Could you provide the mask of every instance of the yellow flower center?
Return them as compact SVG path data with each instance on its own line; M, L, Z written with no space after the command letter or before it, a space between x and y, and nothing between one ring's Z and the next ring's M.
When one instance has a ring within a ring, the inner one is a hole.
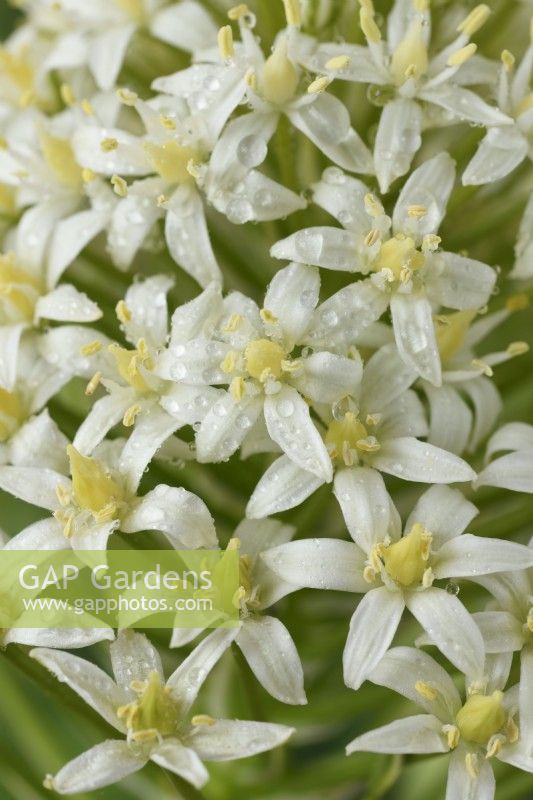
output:
M469 697L466 702L456 715L456 722L462 737L469 742L473 742L482 746L486 746L491 738L502 729L506 721L506 713L502 703L504 694L500 691L496 691L489 695L475 694Z
M8 304L11 312L15 311L15 314L19 321L29 321L33 320L35 305L41 293L42 287L37 279L18 265L13 254L0 255L0 302L3 298Z
M80 507L96 514L104 509L114 506L124 498L124 491L110 475L100 461L80 454L72 445L67 445L67 452L70 462L70 470L72 479L74 496L77 503Z
M43 130L42 130L39 137L41 151L47 164L55 175L58 181L69 188L78 189L82 187L83 183L82 169L78 164L75 157L74 152L68 140L54 136Z
M261 92L266 101L276 105L283 105L289 102L295 95L299 81L299 72L288 56L288 47L287 38L283 37L265 63L262 71Z
M398 233L396 236L386 241L382 244L378 255L371 268L377 272L383 269L389 270L393 274L394 278L399 280L404 269L415 271L423 267L425 263L425 259L423 255L416 247L414 240L410 237Z
M264 381L268 377L280 378L282 374L282 363L285 358L285 353L282 347L278 344L267 339L258 339L250 342L247 346L244 354L246 370L251 377Z
M478 313L474 310L465 310L446 315L440 315L437 320L436 335L439 352L443 363L449 360L460 350L463 345L465 337L469 330L471 324Z
M114 343L109 346L109 350L115 358L119 373L126 382L138 391L142 393L150 392L150 388L146 382L139 368L143 367L148 370L153 369L153 363L141 340L138 344L137 349L129 350Z
M403 586L408 587L421 582L428 565L432 536L421 523L416 523L408 534L403 536L399 541L382 549L381 556L388 575Z
M428 55L426 46L424 40L422 23L420 19L414 19L411 23L404 37L395 50L393 54L390 67L392 75L397 85L400 86L410 77L418 77L423 75L427 72L428 64Z
M140 25L143 24L146 18L144 4L144 0L113 0L116 6L131 18L136 23Z
M359 449L361 444L367 440L368 434L366 427L360 421L356 414L352 411L348 411L342 420L333 419L329 425L325 437L325 443L330 446L329 448L332 458L345 461L345 456L347 452Z
M24 419L25 414L23 406L19 397L16 393L12 393L0 388L0 442L6 441L18 428Z
M158 672L152 670L146 682L133 682L132 689L138 693L139 699L117 710L117 716L125 721L128 729L134 732L134 738L141 741L146 738L156 738L156 735L169 736L176 733L180 718L178 705L172 695L170 688L163 686ZM144 738L141 734L147 734Z
M169 139L161 144L157 144L152 142L144 142L144 148L150 164L153 168L162 178L170 183L175 183L179 184L189 182L194 179L187 169L189 162L194 162L199 160L199 152L193 147L182 146L173 139Z

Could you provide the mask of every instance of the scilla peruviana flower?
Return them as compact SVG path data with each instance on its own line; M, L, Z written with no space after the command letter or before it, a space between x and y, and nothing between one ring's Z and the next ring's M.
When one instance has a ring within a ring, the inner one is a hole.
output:
M382 205L363 183L338 171L326 171L321 182L314 186L314 201L339 220L345 229L322 227L304 229L275 244L270 253L276 258L300 261L329 269L372 275L352 289L354 312L365 297L368 309L367 318L369 323L380 317L390 304L395 338L401 357L422 377L437 386L441 383L441 366L433 322L433 312L442 306L459 310L481 308L487 303L495 283L496 273L490 267L472 259L439 249L441 240L437 235L454 182L455 174L454 162L447 153L441 153L424 163L412 173L401 191L391 219L385 215Z
M240 139L249 136L257 137L259 131L261 140L258 144L266 156L265 146L277 128L281 115L286 115L292 125L306 136L332 161L347 170L367 174L373 174L372 155L351 124L349 111L341 101L326 91L329 82L320 78L306 85L300 63L306 50L313 46L313 41L299 33L301 18L299 0L288 0L284 3L288 26L277 34L271 55L266 59L253 32L255 18L243 3L230 12L230 19L238 21L242 41L234 43L231 26L226 25L219 32L219 55L209 51L197 58L197 63L188 69L158 80L155 86L161 91L187 97L205 95L205 79L211 76L219 80L233 80L240 91L240 99L247 101L253 110L241 118L238 130Z
M240 615L239 627L234 638L227 640L228 648L232 640L238 645L256 678L269 694L282 702L301 705L306 703L303 669L296 647L288 630L280 620L269 614L264 614L265 610L298 587L280 578L263 562L262 553L287 542L294 536L295 529L276 520L244 521L238 525L228 545L230 549L239 549L240 561L240 585L236 599L239 603ZM171 640L171 647L178 647L188 643L198 636L204 629L185 629L175 628ZM207 639L218 636L216 631L208 635Z
M316 424L330 456L334 473L334 487L339 476L348 468L363 466L407 480L428 483L451 483L471 480L476 475L467 463L450 452L418 439L428 434L426 413L415 392L409 389L417 376L399 357L394 344L389 344L377 351L364 366L360 380L353 386L350 394L333 404L315 404ZM325 482L323 478L306 470L287 452L273 462L258 483L247 505L247 517L258 518L280 512L299 505ZM253 452L271 449L257 445Z
M324 443L312 420L306 397L312 402L333 403L352 391L360 381L361 361L335 354L335 348L317 347L312 354L306 347L319 313L318 305L320 281L318 270L299 264L292 264L277 273L267 289L263 310L252 300L237 292L217 301L218 319L212 321L210 336L203 335L185 345L170 346L166 360L161 359L160 374L165 377L229 387L203 418L196 435L197 457L200 462L226 461L239 447L256 422L263 416L270 436L297 465L328 482L332 479L331 459ZM220 294L220 289L206 290L206 295ZM206 309L211 315L215 309Z
M531 87L531 76L533 64L533 44L532 42L515 70L515 58L509 50L503 50L501 57L502 62L498 94L498 99L501 109L513 120L513 124L490 128L475 154L463 173L462 179L463 185L476 185L492 183L503 178L509 174L527 158L532 158L533 149L533 95ZM533 41L533 19L530 23L530 34Z
M493 381L493 367L528 352L529 347L526 342L518 341L512 342L503 350L479 356L477 352L483 340L487 337L514 312L523 310L529 306L527 295L516 295L509 298L504 308L477 318L479 312L472 310L459 311L449 314L439 314L435 319L436 339L442 366L442 386L436 387L421 379L418 384L428 400L430 426L428 442L460 455L465 451L472 453L492 430L503 407L503 401Z
M107 740L84 753L67 764L54 776L47 776L44 786L61 794L75 794L96 789L113 784L145 766L149 760L178 775L198 789L208 781L209 775L202 761L227 761L261 753L283 744L294 731L283 725L235 720L216 720L204 714L198 714L189 719L191 708L205 679L224 651L234 631L219 629L214 636L203 641L182 663L165 682L159 654L144 635L122 631L110 647L112 664L115 680L90 662L63 651L38 648L31 651L30 655L82 697L89 705L126 738Z
M457 597L433 585L435 580L474 576L523 567L524 563L533 564L533 551L524 546L502 540L477 537L462 532L478 511L459 491L441 486L433 486L422 495L406 522L402 536L399 516L379 474L365 467L341 472L336 481L336 493L353 543L331 539L300 540L283 545L263 553L262 558L271 569L283 579L305 587L366 593L353 614L343 657L344 679L349 687L356 689L369 677L390 645L406 608L410 611L448 660L473 680L478 680L482 674L484 661L483 639L472 617Z
M533 493L533 426L523 423L508 423L501 428L489 439L486 452L486 466L480 473L474 483L475 488L486 486L493 486L519 492ZM505 454L493 459L494 454L509 451Z
M472 685L467 677L467 691L462 698L451 677L435 660L425 653L411 647L395 647L388 652L374 670L371 678L372 682L397 692L418 705L425 713L401 719L358 737L347 746L347 753L361 752L395 753L451 753L446 792L446 800L473 798L477 800L494 800L495 780L491 762L494 757L528 771L533 770L533 760L523 755L521 731L522 719L517 717L517 686L503 691L508 678L510 664L498 658L488 657L484 680Z
M160 530L177 549L217 546L213 520L202 499L182 488L171 487L161 484L143 497L136 497L140 477L132 476L128 468L135 461L133 471L137 474L139 461L144 458L140 446L131 454L127 441L103 442L92 457L83 456L70 444L67 449L70 465L70 479L50 469L8 466L0 467L0 487L26 502L53 511L53 517L44 519L21 532L11 543L19 549L39 549L42 542L54 542L54 549L105 550L110 535L117 530L128 533L146 530ZM151 457L151 444L147 444L145 465Z
M478 47L470 41L491 13L487 4L478 5L459 25L456 40L431 57L428 51L431 32L429 3L425 0L397 0L388 16L387 41L383 41L381 32L377 24L372 0L361 2L360 21L368 46L349 44L320 44L315 50L309 49L303 64L329 78L370 84L367 96L377 105L383 107L374 148L374 164L381 191L385 194L395 180L409 171L412 160L422 144L422 129L466 121L486 126L512 124L512 119L464 86L492 82L497 77L491 63L474 55Z

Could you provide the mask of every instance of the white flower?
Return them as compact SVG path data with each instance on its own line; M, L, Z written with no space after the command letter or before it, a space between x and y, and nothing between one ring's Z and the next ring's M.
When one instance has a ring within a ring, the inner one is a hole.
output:
M206 462L227 460L241 445L254 426L263 416L271 439L299 466L328 482L332 477L331 459L322 438L314 425L306 398L313 402L332 403L351 393L360 381L361 361L357 355L354 359L335 354L335 349L317 345L312 353L305 346L311 342L312 332L320 327L320 311L317 307L320 281L317 269L299 264L292 264L276 274L267 291L262 310L252 300L237 292L231 293L222 301L218 287L212 287L173 320L173 331L178 325L195 326L200 334L186 344L171 341L166 358L161 358L158 370L162 377L202 384L229 385L205 416L198 429L196 440L198 461Z
M316 424L330 456L335 474L334 486L345 469L363 465L406 480L428 483L449 483L471 480L475 474L467 463L451 453L417 439L428 434L426 414L422 405L414 392L409 389L416 378L415 373L400 360L394 343L381 348L367 362L358 381L353 384L349 394L333 405L320 404L315 407L319 418ZM308 471L295 460L293 452L289 450L271 465L260 480L247 504L247 516L257 518L280 512L300 504L325 482L324 478Z
M463 185L476 185L492 183L505 177L527 158L531 158L533 153L533 105L531 87L531 75L533 64L533 44L531 43L515 71L515 58L508 50L504 50L501 57L502 61L498 94L499 105L512 121L512 125L491 128L481 142L476 153L466 168L462 178ZM531 27L531 36L533 42L533 27Z
M216 29L209 16L199 3L189 0L169 5L165 0L94 0L85 3L78 0L63 0L52 18L49 0L30 0L29 4L32 23L37 26L54 26L56 35L51 53L44 61L41 68L44 73L57 70L65 72L87 67L100 89L107 90L114 86L134 35L137 31L146 31L154 37L189 52L208 47L216 38Z
M415 170L404 185L394 209L392 220L386 216L382 205L363 183L332 168L325 171L322 181L314 187L314 201L336 217L345 229L326 227L304 229L275 244L270 253L276 258L296 260L334 270L372 274L370 278L354 287L352 305L355 314L364 302L367 325L380 317L390 303L395 338L401 357L422 377L437 386L441 384L441 367L433 321L433 312L442 306L459 310L482 308L488 301L496 279L495 271L481 262L438 249L442 239L436 235L444 215L455 177L454 163L447 153L440 153Z
M184 489L161 484L141 498L135 495L145 466L152 457L152 442L137 442L132 449L130 442L115 441L102 443L95 452L95 457L84 456L71 445L67 447L71 479L51 469L31 467L0 466L0 487L26 502L53 511L53 517L42 520L27 528L11 541L11 546L20 549L41 549L43 544L52 549L105 550L110 535L118 529L127 534L145 530L160 530L177 549L217 546L213 520L202 499Z
M463 700L446 671L429 655L410 647L397 647L390 650L374 670L371 680L375 683L393 690L420 706L424 713L399 720L358 737L348 745L347 752L412 753L422 754L451 752L446 795L446 800L473 798L477 800L494 800L495 780L490 761L494 757L528 771L533 771L533 759L525 753L522 747L521 727L524 720L515 721L517 710L517 686L503 692L509 671L509 664L489 658L484 680L475 686L469 685ZM527 711L529 717L531 705Z
M514 267L509 276L515 279L530 279L533 275L533 194L527 204L520 227L515 249L515 262Z
M325 91L329 82L316 81L306 86L301 65L307 50L313 47L313 40L299 33L300 15L297 3L291 3L291 9L287 11L289 26L278 33L271 55L266 59L253 32L255 18L244 5L239 6L238 22L242 41L234 43L230 26L223 27L219 33L220 55L210 50L196 58L198 62L188 69L158 80L155 85L158 90L190 98L206 97L205 80L232 81L240 93L240 99L245 99L252 108L252 112L243 116L232 131L237 132L246 161L254 162L262 154L259 163L266 157L266 145L276 129L281 115L286 115L292 124L306 136L332 161L347 170L369 174L373 173L372 155L351 125L348 109L341 101ZM253 147L246 149L244 140L253 137ZM245 198L250 205L250 193ZM251 208L246 215L251 219Z
M66 683L112 726L128 738L106 740L68 763L54 777L48 775L44 785L60 794L75 794L100 788L114 783L140 769L150 760L199 788L207 782L209 775L202 761L227 761L261 753L283 744L294 730L282 725L234 720L216 720L204 714L195 715L189 720L189 712L205 679L226 648L233 631L218 629L216 634L203 642L190 654L165 682L159 654L144 636L130 632L121 632L110 648L115 681L93 664L69 653L39 648L31 651L31 656L53 673L59 680Z
M523 423L507 423L488 440L486 455L486 462L490 462L480 473L474 483L475 488L483 486L493 486L520 492L533 493L533 426ZM512 451L491 460L495 454L504 451Z
M383 41L371 0L363 3L360 10L361 25L369 47L350 44L321 44L314 52L311 48L303 62L308 68L339 79L370 84L368 96L377 106L383 106L374 149L374 164L381 190L384 194L396 179L409 171L412 160L421 145L421 131L427 127L447 125L467 121L487 126L512 124L512 119L480 98L464 85L492 82L496 77L490 63L474 55L477 48L469 40L484 23L491 11L485 3L477 6L459 26L457 39L430 58L428 50L431 29L429 3L412 0L396 0L388 19L387 41Z
M430 637L432 641L452 663L473 681L479 680L483 670L484 652L482 637L471 616L459 600L444 589L433 586L435 580L483 575L533 564L533 551L520 545L502 540L477 537L462 532L478 511L459 491L441 486L433 486L423 494L406 521L403 536L399 516L379 474L365 467L343 471L337 475L335 489L353 543L330 539L302 540L283 545L263 553L262 558L271 569L283 579L302 586L365 593L352 618L343 657L344 678L347 685L357 690L369 677L392 641L406 606Z
M295 533L295 529L276 520L265 520L254 522L244 520L236 529L228 548L239 548L240 585L237 597L240 610L240 623L232 639L228 637L227 646L233 641L238 645L257 679L271 695L282 702L294 704L305 704L304 677L301 663L296 647L288 630L280 620L263 612L283 597L299 587L279 578L263 561L262 554L272 548L289 541ZM202 629L176 629L172 633L171 648L186 644L196 637ZM219 635L216 631L207 636L206 641Z
M500 393L492 381L493 367L528 352L528 343L518 341L510 343L505 350L481 355L476 354L478 347L512 312L522 310L528 306L527 295L517 295L509 298L504 308L476 319L478 313L473 310L458 311L447 315L439 314L435 320L436 338L442 365L442 386L436 387L422 380L418 383L429 403L430 428L427 441L455 453L475 452L480 443L492 430L503 405Z

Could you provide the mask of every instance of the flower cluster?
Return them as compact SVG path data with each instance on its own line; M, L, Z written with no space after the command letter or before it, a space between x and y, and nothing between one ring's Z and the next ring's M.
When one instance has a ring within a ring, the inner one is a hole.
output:
M492 380L494 367L528 351L526 342L514 341L494 353L484 339L529 302L525 293L496 300L499 269L459 251L444 218L457 192L503 180L533 153L532 43L519 59L504 49L500 63L479 54L475 39L492 12L485 3L432 27L430 0L395 0L385 24L370 0L358 0L358 44L330 40L313 3L283 0L286 25L274 35L270 51L255 33L257 18L244 3L230 8L223 24L197 0L20 0L25 18L0 51L0 489L46 512L43 518L2 541L3 549L105 550L114 534L160 533L174 549L237 548L240 557L239 626L230 630L174 629L168 646L178 649L199 640L165 683L160 654L145 636L128 630L1 630L0 643L34 646L29 655L76 692L123 736L95 746L43 782L60 795L89 791L114 783L152 761L198 788L210 777L203 763L253 755L281 745L294 733L289 726L191 715L191 708L208 674L234 642L265 691L284 704L305 705L304 669L294 640L272 605L302 588L361 594L349 625L343 657L344 682L357 691L367 680L400 693L424 710L353 739L346 752L451 753L447 800L494 797L493 757L533 773L533 545L465 532L479 511L463 492L489 486L533 494L533 427L512 422L493 433L503 402ZM186 481L189 467L201 474L236 455L265 465L228 543L218 538L210 509ZM299 507L324 485L349 537L308 538L306 530L269 517ZM452 129L459 138L470 125L484 128L478 150L472 149L461 175L446 147L424 148L426 132ZM512 279L533 279L533 202L530 198L519 233ZM374 136L358 133L360 106L338 87L365 83L370 103L379 110ZM480 585L492 596L485 611L472 612L453 591L458 579ZM66 651L107 640L115 679L87 660ZM54 402L69 384L80 409L74 431L63 424ZM422 630L415 647L391 646L406 609ZM308 155L311 179L293 173L285 149L296 136ZM397 502L392 486L427 484L417 501ZM252 279L231 267L233 248L244 250ZM176 304L175 283L195 286L193 299ZM513 652L521 652L520 680L509 687ZM146 492L143 476L161 470L167 478ZM330 272L341 273L342 287L330 290ZM452 679L453 669L465 676L462 695ZM477 453L491 433L481 469ZM437 647L439 662L420 648ZM258 223L241 239L245 223Z

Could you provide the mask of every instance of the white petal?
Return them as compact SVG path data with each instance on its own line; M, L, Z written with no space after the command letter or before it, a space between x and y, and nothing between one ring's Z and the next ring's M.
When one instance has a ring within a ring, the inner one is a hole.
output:
M476 451L479 445L486 437L493 428L504 404L498 390L493 381L483 376L468 380L461 385L461 389L468 395L474 407L474 424L470 441L467 450L472 453Z
M382 477L376 470L366 467L358 467L337 471L334 480L334 493L341 507L346 525L351 536L365 554L369 554L375 544L384 540L390 528L391 520L391 499L387 491Z
M404 479L425 483L443 483L466 482L472 480L476 477L475 473L465 461L454 455L432 445L409 437L386 440L378 452L372 455L372 466L384 472Z
M18 224L16 232L16 242L15 249L18 256L27 269L39 272L43 271L46 252L52 235L59 221L65 216L69 215L75 211L79 201L73 198L71 194L66 194L35 205L24 213Z
M356 592L365 592L370 588L362 576L366 560L365 553L352 543L336 539L321 539L315 538L290 542L265 550L261 555L262 559L276 575L297 588L309 588Z
M222 298L219 282L212 282L202 293L192 300L178 307L173 313L171 325L171 339L170 346L182 344L204 334L208 335L210 329L216 322L222 313Z
M155 455L157 451L163 444L175 431L179 425L175 418L166 413L163 409L155 405L148 405L137 419L132 433L124 446L120 459L120 471L124 476L131 491L136 491L145 469Z
M514 122L510 117L504 114L497 108L488 104L472 91L448 83L420 92L420 98L441 107L450 112L459 120L466 120L486 126L497 125L510 125Z
M50 469L42 469L30 467L23 467L5 466L0 468L0 488L9 493L33 505L53 511L58 507L56 488L60 485L64 486L69 484L69 480L62 475Z
M333 473L331 459L320 434L312 421L307 403L293 387L283 386L279 393L265 398L264 411L266 424L271 437L297 465L327 482L332 481Z
M47 286L52 289L57 283L65 270L77 257L82 251L106 226L110 213L109 211L92 209L77 213L59 222L56 226L51 241L47 269Z
M166 340L168 324L167 292L173 287L175 281L168 275L156 275L135 283L127 291L124 299L131 314L131 319L124 323L124 330L129 341L135 345L140 337L144 338L150 346L155 348L164 346Z
M371 221L365 210L364 197L371 191L363 182L343 173L337 168L333 167L325 170L320 181L312 186L314 203L320 206L333 216L347 229L359 236L365 237L371 227Z
M413 390L407 390L402 394L382 409L382 418L376 430L377 438L383 441L407 436L416 438L426 436L429 432L425 408L418 396Z
M111 725L118 730L125 731L124 725L117 716L117 709L128 701L128 697L106 673L98 667L87 660L63 651L41 648L30 651L30 656L51 672L60 682L65 683L74 691L92 708Z
M441 730L443 725L434 715L427 715L417 715L398 720L357 737L347 746L346 751L348 755L354 752L399 753L413 754L418 753L441 753L449 750ZM459 800L459 796L455 799Z
M447 307L460 310L481 308L488 302L496 281L496 273L492 268L478 261L452 253L439 251L431 257L431 272L428 276L426 284L428 295L431 299Z
M230 629L218 628L212 632L196 646L192 652L171 675L167 682L167 687L169 687L179 703L181 712L185 714L194 702L200 689L210 672L239 633L240 627Z
M303 343L308 344L313 347L339 348L350 347L361 333L384 313L388 305L388 295L376 288L370 280L364 280L352 284L338 291L317 308Z
M192 53L211 47L216 40L217 28L212 18L199 2L191 0L183 0L181 2L160 10L151 21L150 30L154 36L178 48Z
M467 166L462 177L463 185L479 185L487 183L493 183L503 178L509 174L528 156L528 141L520 132L517 126L490 129L480 144L476 153Z
M38 300L35 309L36 319L45 319L70 322L90 322L102 318L102 313L97 304L90 300L87 295L79 291L69 284L63 284Z
M298 342L307 329L315 308L318 302L320 289L320 277L317 269L299 263L294 263L277 272L268 287L264 302L264 308L271 312L278 319L285 337L290 344Z
M99 331L92 328L75 325L62 325L51 329L46 333L39 337L38 345L40 354L53 366L61 366L61 371L69 377L75 375L89 379L98 371L108 375L111 364L114 368L116 363L107 349L111 341ZM89 357L81 354L81 348L90 343L97 339L103 346L96 354Z
M476 488L483 486L493 486L520 492L533 493L533 451L512 452L497 459L487 466L479 475L475 483Z
M217 720L214 725L205 725L197 727L189 738L189 743L195 750L202 760L215 761L228 761L250 756L267 751L284 744L295 730L286 726L269 723L234 720Z
M197 456L200 463L219 462L227 459L237 450L249 429L257 419L263 407L263 397L247 398L240 402L235 401L228 391L212 406L202 422L196 436Z
M405 600L408 608L431 638L432 641L456 668L460 670L470 679L479 679L483 675L484 661L484 648L481 634L470 614L456 597L441 589L432 587L421 592L412 592Z
M192 426L203 420L213 405L223 394L222 390L207 386L193 386L177 383L160 398L160 404L170 416L176 420L176 428L188 425Z
M125 740L106 740L82 754L65 765L53 779L53 789L60 794L77 794L81 792L90 791L116 783L127 776L143 767L147 759L143 755L135 754Z
M210 775L193 749L184 747L178 739L165 738L150 755L150 759L163 768L168 770L178 775L198 789L207 783Z
M432 534L435 548L441 547L443 543L460 535L478 514L478 509L464 497L461 491L445 486L436 485L428 489L419 499L408 518L405 525L405 530L409 531L417 522L423 524Z
M363 371L361 357L350 358L326 352L316 352L303 360L303 374L295 376L291 381L292 385L304 396L317 403L332 404L348 396L358 395Z
M495 572L504 572L533 566L533 549L516 543L495 538L483 537L477 537L470 534L464 534L445 543L432 558L432 567L437 578L463 577L480 575Z
M372 682L390 689L399 693L442 721L454 721L456 714L462 705L460 696L452 679L443 667L438 664L431 656L420 650L410 647L396 647L389 650L383 657L374 670L371 677ZM418 692L416 688L417 683L422 683L436 690L436 695L433 700L428 696Z
M100 89L105 90L111 90L115 84L129 44L136 27L133 23L129 24L125 22L119 26L113 27L100 33L92 38L89 50L89 67Z
M98 444L103 440L111 429L121 421L126 410L133 404L133 393L131 387L124 388L118 386L113 388L112 393L103 397L96 401L78 429L73 442L74 447L81 453L85 455L90 455Z
M158 178L146 178L132 184L129 188L127 197L116 203L109 225L108 248L113 263L121 270L127 270L157 221L164 215L164 210L158 206L157 199L167 188L167 183Z
M401 358L422 377L438 387L441 382L441 370L440 357L436 340L431 304L423 293L397 293L392 294L390 306L396 343Z
M531 753L531 748L533 741L533 647L529 642L522 651L521 656L521 672L519 694L519 706L521 738L530 745L530 756L533 760L533 753Z
M383 345L365 364L361 389L361 405L370 413L378 412L405 393L417 378L417 372L407 365L400 358L395 344Z
M351 62L343 69L335 73L335 78L352 82L379 84L387 84L389 79L387 71L377 65L371 55L368 47L346 43L321 43L308 54L299 60L311 72L330 74L332 70L326 69L326 64L333 58L337 56L348 56Z
M410 167L413 157L420 147L421 143L422 113L419 105L412 100L399 99L389 103L383 108L380 120L374 148L374 161L381 192L387 193L391 185L397 178L407 173Z
M429 402L430 412L430 428L428 440L431 444L458 455L464 452L470 437L473 420L473 415L471 410L453 386L446 385L435 387L425 383L424 390Z
M486 453L486 458L489 459L498 451L512 450L533 450L533 426L521 422L504 424L491 438L488 443Z
M390 591L387 587L383 586L372 590L364 595L351 619L349 632L343 655L343 667L344 679L347 686L357 690L365 680L371 678L373 670L389 647L396 632L405 607L402 593Z
M240 551L244 554L255 556L268 549L290 541L296 532L295 528L276 519L266 519L258 521L245 519L239 523L233 535L241 541Z
M176 194L169 202L165 226L165 237L171 256L181 268L190 275L204 288L213 281L221 282L221 274L211 244L201 197L195 189L191 189L183 199Z
M232 199L239 204L244 202L244 205L231 206L231 199L225 210L216 204L217 208L227 215L230 220L238 224L243 216L242 222L249 221L261 222L282 219L295 212L306 208L307 202L304 197L274 181L256 170L251 170L243 179L239 189L242 193L232 195L228 193L227 197Z
M200 634L204 632L204 628L173 628L172 633L171 640L169 644L169 648L178 648L187 645L196 639Z
M359 242L359 235L355 234L348 230L330 227L313 227L301 230L284 239L277 242L271 249L270 253L274 258L298 261L334 270L352 272L357 271L358 265L357 247Z
M350 119L348 111L342 102L335 97L325 92L316 96L315 101L287 111L292 124L308 137L329 159L344 169L359 173L372 174L373 170L371 154L359 136L350 125Z
M468 800L493 800L495 789L495 780L490 762L483 758L478 759L480 771L479 776L474 778L466 767L466 749L461 747L451 754L445 800L458 800L458 798L468 798Z
M14 643L41 648L61 648L75 649L87 647L102 641L114 641L114 631L109 628L86 628L60 629L48 628L44 629L26 628L11 628L4 635L2 641L3 646Z
M524 634L519 620L512 614L506 611L487 611L483 612L477 612L472 615L482 634L486 653L492 653L511 652L517 650L521 650L524 643Z
M103 551L107 549L109 537L113 534L118 525L118 520L111 521L98 524L94 523L89 523L75 530L70 539L70 543L73 550L77 552L78 556L83 560L83 555L80 551L88 550Z
M74 134L71 141L77 160L80 164L102 175L109 176L116 174L123 176L140 176L150 174L152 170L147 158L140 139L118 128L102 128L85 126L78 129ZM100 145L104 139L115 139L118 143L118 147L111 152L105 152Z
M323 479L301 468L284 454L280 458L276 459L266 471L255 488L246 508L246 516L253 519L262 518L298 506L312 494L324 483Z
M18 356L20 341L23 331L27 327L24 323L13 325L4 325L0 326L0 388L4 389L8 391L12 391L16 380Z
M144 530L154 530L163 531L176 549L207 547L217 547L217 540L213 520L204 502L197 496L182 488L171 487L161 484L138 501L121 524L121 530L127 533Z
M11 538L4 546L4 550L62 550L71 548L68 541L63 534L63 527L54 517L49 517L32 524L25 528L16 535Z
M130 685L132 681L143 681L147 679L150 672L157 672L163 680L163 671L160 657L158 652L145 635L137 633L131 630L120 631L110 648L110 653L113 671L117 684L123 691L131 692Z
M299 705L307 703L304 687L304 677L301 662L294 643L286 627L276 618L269 616L250 617L244 621L236 640L256 678L271 695L282 702Z
M12 465L17 466L48 468L57 472L64 473L68 472L68 460L66 454L67 439L49 415L48 410L44 410L41 414L32 418L17 431L10 441L10 461Z
M455 162L447 153L443 152L426 161L414 171L404 185L395 206L393 217L393 231L417 236L420 240L424 235L437 232L446 212L446 208L455 180ZM408 207L417 205L425 207L428 211L423 217L417 218L409 215Z

